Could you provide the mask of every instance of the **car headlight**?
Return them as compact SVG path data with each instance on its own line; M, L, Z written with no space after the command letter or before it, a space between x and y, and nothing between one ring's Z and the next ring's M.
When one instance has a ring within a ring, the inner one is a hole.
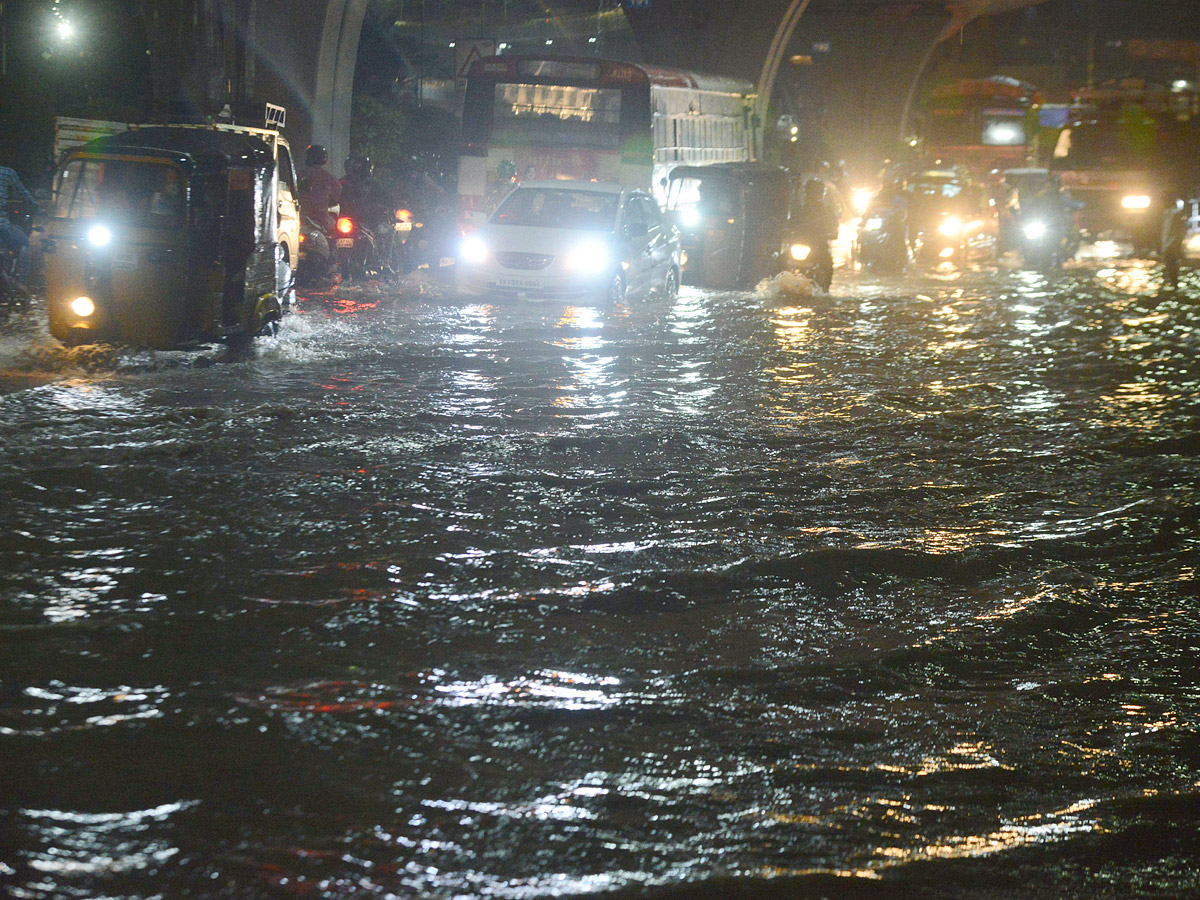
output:
M489 258L489 248L483 239L477 236L469 236L462 241L459 248L459 261L471 264L481 264Z
M1151 204L1151 199L1148 195L1140 194L1130 194L1121 198L1121 205L1125 210L1139 211L1148 209Z
M572 248L566 255L565 264L568 269L577 272L587 274L593 274L601 272L610 266L612 262L612 256L609 247L600 241L586 241Z
M866 220L862 228L867 231L873 231L881 229L883 224L883 219L880 217L871 217Z
M111 243L113 236L111 229L102 224L98 224L91 227L87 233L87 239L93 246L100 247L104 247Z
M1044 237L1047 231L1047 227L1045 223L1041 221L1033 221L1026 224L1023 229L1024 236L1030 240L1036 241Z
M805 261L809 256L811 252L810 246L799 243L790 244L789 253L792 259L796 261Z
M939 234L949 237L954 237L960 235L963 229L963 223L960 218L953 216L949 216L939 223L937 230Z

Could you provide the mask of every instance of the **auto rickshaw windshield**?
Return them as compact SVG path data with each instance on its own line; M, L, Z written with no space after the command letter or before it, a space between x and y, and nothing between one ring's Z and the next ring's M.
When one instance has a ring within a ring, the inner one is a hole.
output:
M111 217L133 227L160 228L174 228L181 224L185 193L185 184L182 172L172 164L160 161L122 160L83 158L69 161L59 175L54 205L54 215L59 218L84 219Z

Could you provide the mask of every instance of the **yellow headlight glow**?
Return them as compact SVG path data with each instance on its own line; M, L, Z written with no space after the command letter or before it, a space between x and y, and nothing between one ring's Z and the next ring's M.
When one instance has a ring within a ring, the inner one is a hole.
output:
M1128 210L1143 210L1148 209L1151 203L1151 198L1146 195L1127 195L1122 198L1121 203L1122 207Z
M88 296L81 296L71 301L70 306L71 311L77 316L81 318L86 318L91 316L95 311L95 304Z
M807 245L801 244L792 244L789 250L790 256L797 261L803 261L807 259L811 252L811 248Z

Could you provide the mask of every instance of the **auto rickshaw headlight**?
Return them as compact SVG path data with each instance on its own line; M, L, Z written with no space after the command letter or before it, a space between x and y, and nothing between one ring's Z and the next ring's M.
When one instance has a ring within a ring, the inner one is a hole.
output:
M807 259L811 252L811 248L805 244L795 243L790 246L789 253L792 259L796 261L803 261Z
M1127 210L1139 211L1148 209L1151 204L1151 199L1148 195L1140 194L1131 194L1123 197L1121 201L1121 206Z
M112 231L106 225L98 224L91 227L87 233L87 239L93 246L100 247L104 247L111 243L113 236Z
M682 227L687 228L694 228L700 224L700 212L695 206L682 208L679 213L679 222Z
M963 231L963 224L962 220L954 216L949 216L940 223L937 228L938 233L944 236L951 237L957 236Z
M88 296L80 296L71 301L70 306L71 311L77 316L81 318L89 318L95 311L95 304Z

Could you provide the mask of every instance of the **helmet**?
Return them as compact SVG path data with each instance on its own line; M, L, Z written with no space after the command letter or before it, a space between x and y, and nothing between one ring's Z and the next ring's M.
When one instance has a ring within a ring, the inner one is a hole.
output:
M326 149L323 145L313 144L307 147L305 155L305 164L309 166L324 166L328 161L328 154Z
M369 157L353 154L346 157L344 165L345 171L347 176L355 178L365 178L370 176L373 170L373 166Z
M824 184L819 178L813 177L808 180L805 185L805 198L811 200L820 200L824 198L825 190Z

